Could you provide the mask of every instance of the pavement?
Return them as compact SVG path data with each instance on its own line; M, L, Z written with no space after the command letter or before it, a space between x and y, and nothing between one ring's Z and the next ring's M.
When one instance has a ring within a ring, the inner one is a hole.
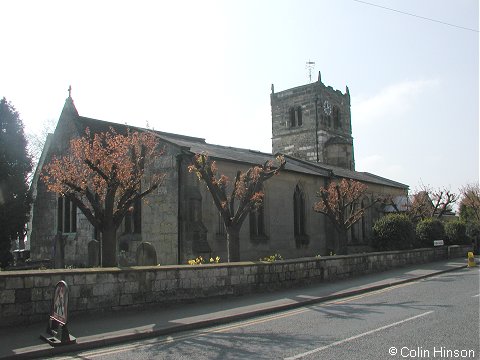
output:
M466 267L466 259L454 259L398 268L384 272L360 276L343 280L322 283L270 292L220 298L204 299L191 303L184 303L167 306L160 306L119 312L99 313L70 317L68 325L69 331L77 340L75 344L65 345L53 347L41 339L40 335L46 331L48 317L41 323L4 328L0 328L0 359L21 359L44 358L64 353L77 352L121 343L134 340L165 335L207 327L314 304L377 290L430 277L446 272L458 270ZM468 268L463 271L474 270Z

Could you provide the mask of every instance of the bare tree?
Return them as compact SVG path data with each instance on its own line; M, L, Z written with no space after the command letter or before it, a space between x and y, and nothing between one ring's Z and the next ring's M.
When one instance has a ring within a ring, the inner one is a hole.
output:
M452 207L456 202L459 198L458 194L452 192L448 188L438 189L431 192L431 196L433 203L433 209L430 217L436 217L440 218L447 213L452 211Z
M411 203L407 206L407 213L414 223L426 218L440 218L447 213L452 211L452 207L460 197L455 193L446 188L433 189L426 186L422 186L422 189L413 194Z
M233 186L229 186L229 180L227 176L218 174L218 169L215 161L210 161L208 155L204 154L197 154L192 157L192 163L189 167L189 171L195 173L199 179L204 181L212 196L215 204L221 215L224 223L227 235L227 261L240 261L240 256L239 233L244 220L248 214L262 203L264 195L262 188L262 184L276 174L285 167L286 162L282 155L276 158L276 165L274 161L268 161L261 165L251 167L245 172L237 171Z
M460 189L461 196L462 198L460 204L460 213L462 218L465 218L465 220L472 220L480 223L480 190L478 182L473 184L468 184L464 186Z
M55 192L68 198L79 208L92 225L100 231L102 236L102 247L103 267L117 266L116 247L116 232L126 214L131 211L136 201L141 199L156 189L165 175L152 171L147 182L145 177L147 169L153 169L154 159L163 154L163 150L159 149L159 142L157 137L149 132L128 132L124 135L116 133L112 127L108 132L91 134L88 127L84 136L71 140L69 152L63 156L53 158L50 163L45 166L41 176L49 191Z
M361 200L365 195L368 188L366 184L350 179L343 179L339 182L330 182L327 188L321 187L318 193L319 201L314 206L314 211L321 213L327 216L333 224L339 235L338 241L335 245L335 250L336 254L347 254L347 248L348 230L365 215L365 210L377 203L379 199L372 201L367 207L360 207Z

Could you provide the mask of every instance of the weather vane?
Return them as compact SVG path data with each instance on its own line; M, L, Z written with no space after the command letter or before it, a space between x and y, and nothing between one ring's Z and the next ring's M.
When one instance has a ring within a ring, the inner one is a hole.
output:
M308 71L309 80L311 83L312 77L312 70L313 70L315 66L315 62L308 60L310 61L306 62L306 66L305 67Z

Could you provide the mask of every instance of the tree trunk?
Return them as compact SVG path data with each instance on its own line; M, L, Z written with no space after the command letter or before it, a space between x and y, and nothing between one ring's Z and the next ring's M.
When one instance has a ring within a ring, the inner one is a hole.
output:
M336 250L335 254L338 255L346 255L348 252L348 245L347 247L348 241L348 230L343 230L345 231L338 231L338 240L337 245L335 250Z
M116 234L116 230L114 226L106 228L102 233L102 267L117 267L117 263Z
M230 262L236 262L240 261L240 240L239 229L233 228L228 228L226 229L227 233L227 261Z

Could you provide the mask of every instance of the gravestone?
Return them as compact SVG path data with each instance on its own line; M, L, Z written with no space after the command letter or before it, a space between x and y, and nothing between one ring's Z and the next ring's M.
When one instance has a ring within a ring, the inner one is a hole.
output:
M88 242L88 267L98 267L100 264L100 248L99 241L95 240L92 240Z
M157 256L155 248L151 243L147 242L142 242L138 247L136 253L136 262L138 266L155 266L158 264L157 260Z

